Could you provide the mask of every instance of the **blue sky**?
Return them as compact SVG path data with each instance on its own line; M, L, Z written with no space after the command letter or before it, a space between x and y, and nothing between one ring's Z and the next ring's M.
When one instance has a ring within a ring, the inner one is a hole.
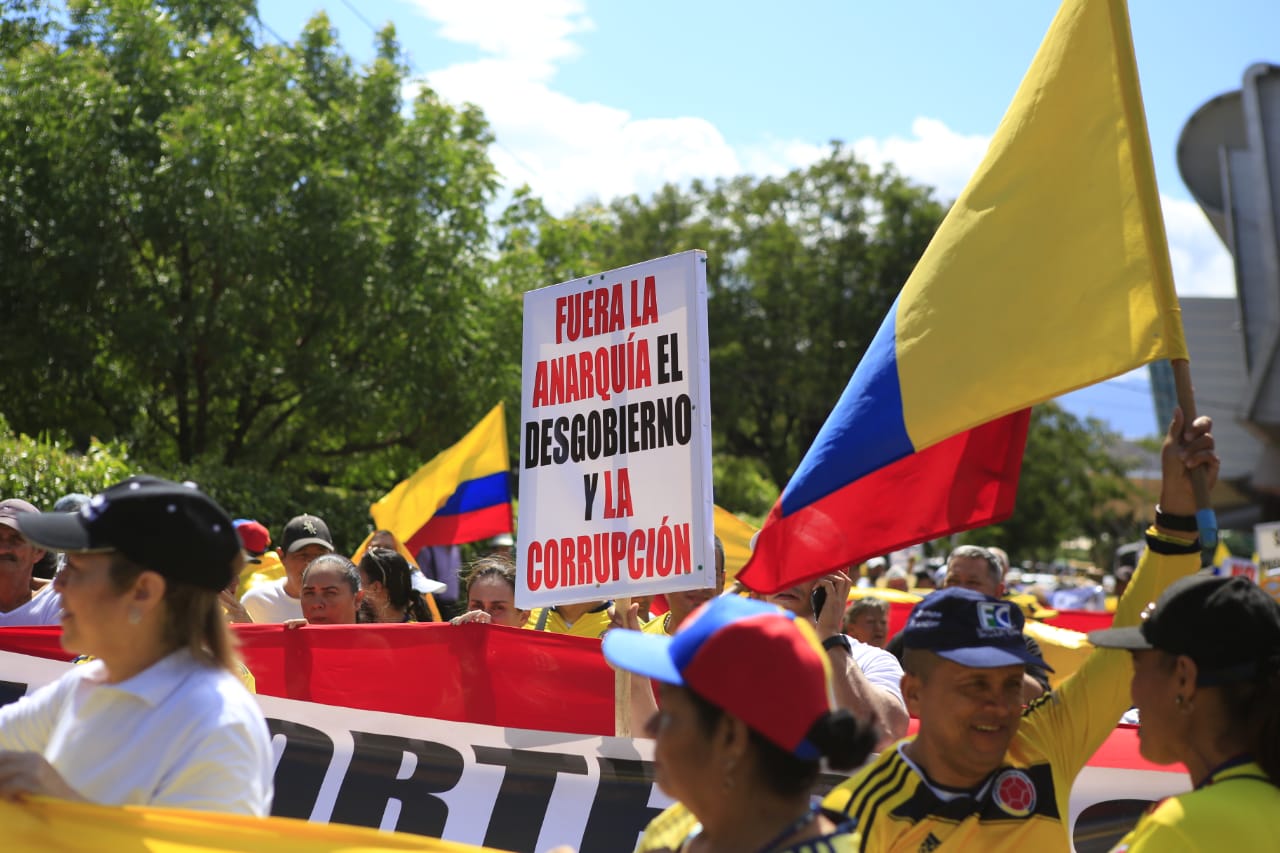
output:
M829 140L841 139L872 163L893 162L899 170L953 199L975 168L1057 10L1054 0L990 0L958 4L945 0L795 0L791 2L535 0L259 0L259 14L274 34L293 41L309 16L324 9L346 49L360 61L371 55L374 28L393 21L414 73L450 100L478 103L496 131L493 160L511 184L528 183L557 213L591 197L650 192L665 182L743 174L777 174L814 161ZM1182 183L1174 159L1178 135L1187 118L1209 98L1238 87L1245 69L1255 61L1279 61L1280 2L1270 0L1130 0L1134 40L1177 287L1185 295L1233 295L1230 259ZM1064 397L1072 412L1099 416L1129 437L1157 432L1144 370Z

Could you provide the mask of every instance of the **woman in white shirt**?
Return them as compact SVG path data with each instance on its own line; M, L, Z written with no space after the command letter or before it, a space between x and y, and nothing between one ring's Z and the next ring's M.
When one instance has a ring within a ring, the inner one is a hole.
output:
M62 646L94 659L0 711L0 796L14 799L30 793L111 805L137 804L268 815L273 791L273 760L268 729L256 702L240 682L233 644L218 603L218 593L237 575L244 559L230 517L195 486L136 476L104 491L78 512L30 514L20 520L20 532L39 547L67 552L67 563L54 582L62 597Z

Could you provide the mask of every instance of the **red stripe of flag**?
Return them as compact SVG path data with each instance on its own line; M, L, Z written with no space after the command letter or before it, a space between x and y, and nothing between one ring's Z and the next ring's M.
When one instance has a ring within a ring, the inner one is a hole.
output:
M511 531L514 527L510 501L492 506L454 515L435 515L406 542L406 548L413 554L425 546L459 544L475 541Z

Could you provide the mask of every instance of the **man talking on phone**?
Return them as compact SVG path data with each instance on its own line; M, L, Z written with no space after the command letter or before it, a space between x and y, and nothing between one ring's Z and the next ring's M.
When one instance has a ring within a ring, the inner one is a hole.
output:
M767 596L767 600L792 612L797 617L813 622L832 666L833 693L837 706L846 708L862 719L875 719L880 731L877 750L905 735L909 722L900 684L903 672L897 659L890 653L847 636L842 630L844 611L853 582L845 572L836 572Z

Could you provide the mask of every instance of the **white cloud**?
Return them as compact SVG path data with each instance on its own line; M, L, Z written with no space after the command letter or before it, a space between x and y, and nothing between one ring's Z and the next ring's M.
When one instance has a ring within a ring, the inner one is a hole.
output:
M474 46L484 53L501 58L516 60L535 70L539 79L547 80L553 75L555 62L577 56L580 48L571 40L574 35L595 28L581 0L449 0L408 0L425 17L440 24L440 36L448 40Z
M853 150L865 162L877 167L892 163L899 172L919 182L935 187L939 198L949 201L957 197L986 153L991 137L980 135L965 135L954 132L941 121L920 116L912 122L912 138L893 136L882 139L866 137L853 142Z
M776 177L798 168L806 168L819 160L828 153L829 148L826 144L820 145L801 140L779 140L775 139L743 147L739 152L739 158L743 169L739 172L763 177L770 176Z
M496 166L509 184L528 183L553 213L561 213L590 198L608 199L632 193L647 195L668 182L683 183L692 179L734 175L742 171L740 161L717 128L702 118L634 119L629 112L603 104L577 101L553 89L519 59L492 59L452 66L427 75L427 82L447 100L472 102L482 106L499 142L491 152Z
M1162 195L1161 200L1167 234L1176 289L1181 296L1235 296L1235 274L1231 256L1202 211L1195 202L1177 199Z
M553 213L560 214L589 199L608 199L629 194L648 195L667 183L749 174L774 176L811 165L825 155L828 146L795 139L769 139L734 149L715 125L699 117L636 119L627 110L605 104L576 100L553 88L556 64L579 54L574 36L594 28L581 0L408 0L417 11L439 24L442 37L477 48L485 57L427 73L426 81L448 101L476 103L483 109L498 139L491 156L509 186L527 183ZM900 173L936 188L939 198L950 201L959 194L987 151L989 136L958 134L938 119L917 116L908 136L863 137L850 144L856 155L876 168L891 162ZM1234 275L1230 257L1195 203L1161 196L1176 285L1182 295L1233 295Z

